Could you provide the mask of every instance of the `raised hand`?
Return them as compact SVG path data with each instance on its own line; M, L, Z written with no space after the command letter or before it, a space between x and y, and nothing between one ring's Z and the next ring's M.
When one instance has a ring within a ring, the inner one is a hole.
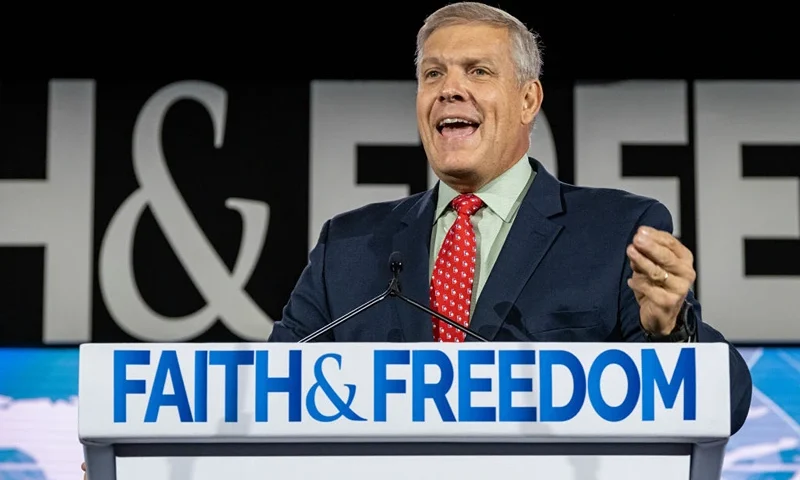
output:
M627 253L633 273L628 282L629 287L633 290L640 307L640 318L643 329L653 334L660 335L669 334L675 326L678 315L689 291L696 278L696 273L693 265L694 259L692 252L670 233L647 227L640 227L634 237L633 242L627 249Z

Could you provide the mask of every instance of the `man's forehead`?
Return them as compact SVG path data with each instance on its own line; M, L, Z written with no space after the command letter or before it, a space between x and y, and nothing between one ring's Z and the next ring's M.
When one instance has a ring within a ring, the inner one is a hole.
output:
M510 51L506 45L500 45L493 47L485 45L473 48L467 45L461 44L446 48L434 48L422 50L421 64L447 65L447 64L470 65L481 63L486 64L493 64L504 63L505 59L510 59Z
M446 26L434 31L424 44L422 61L442 63L456 61L462 62L466 59L485 59L508 51L509 37L506 29L484 24L469 24Z

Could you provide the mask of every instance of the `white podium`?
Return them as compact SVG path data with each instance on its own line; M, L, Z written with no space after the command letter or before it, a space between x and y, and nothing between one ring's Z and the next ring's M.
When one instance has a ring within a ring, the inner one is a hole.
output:
M79 429L91 480L189 480L306 479L457 480L517 479L634 480L719 479L730 426L728 346L724 344L470 343L455 344L339 343L275 344L85 344L80 349Z

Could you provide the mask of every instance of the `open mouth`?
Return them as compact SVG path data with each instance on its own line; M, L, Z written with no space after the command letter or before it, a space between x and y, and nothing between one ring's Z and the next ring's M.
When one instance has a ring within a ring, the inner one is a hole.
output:
M446 138L455 138L466 137L473 134L479 128L480 123L468 119L456 117L446 118L438 123L436 128L441 135Z

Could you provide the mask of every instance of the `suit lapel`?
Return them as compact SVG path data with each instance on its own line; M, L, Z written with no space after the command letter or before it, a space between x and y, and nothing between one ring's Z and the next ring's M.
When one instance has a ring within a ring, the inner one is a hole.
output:
M533 159L532 164L537 173L534 181L524 199L502 249L476 304L471 328L490 340L496 336L528 280L532 275L556 238L562 227L548 218L562 211L559 181L546 171L542 165Z
M393 250L401 253L403 260L403 270L400 277L402 293L409 298L427 306L429 302L429 279L430 239L435 209L435 188L425 193L411 209L403 216L401 229L394 235L392 240ZM405 339L409 342L432 341L431 319L428 315L400 300L396 299L398 311L403 312L400 316Z

